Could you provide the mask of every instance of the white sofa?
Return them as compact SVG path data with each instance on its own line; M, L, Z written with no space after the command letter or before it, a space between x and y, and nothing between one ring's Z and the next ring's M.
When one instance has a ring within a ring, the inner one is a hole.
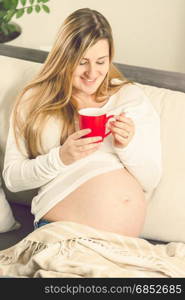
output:
M161 181L156 189L150 195L146 195L148 203L148 210L145 225L141 237L148 239L157 243L162 242L176 241L185 242L185 156L185 143L183 134L185 127L185 74L164 71L131 66L121 64L117 64L121 71L129 78L139 83L145 91L161 118L161 135L163 162L163 175ZM9 117L13 103L17 93L34 75L37 71L47 55L47 52L19 47L0 45L0 118L1 122L0 131L0 167L2 172L4 155L9 123ZM32 197L38 192L34 190L16 193L12 193L6 189L4 183L1 184L7 200L10 204L16 219L18 219L23 226L18 230L0 234L0 249L6 248L14 244L26 235L33 230L33 217L30 212L30 205Z

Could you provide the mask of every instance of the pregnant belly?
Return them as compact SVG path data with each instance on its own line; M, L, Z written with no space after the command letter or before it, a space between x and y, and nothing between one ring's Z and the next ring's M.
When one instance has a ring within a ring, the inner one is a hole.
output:
M139 183L126 169L122 168L117 170L111 171L107 173L96 176L83 184L70 194L64 199L53 207L50 211L43 216L43 218L52 221L57 221L62 220L76 222L97 228L98 229L134 237L139 236L144 223L146 211L146 205L143 191Z

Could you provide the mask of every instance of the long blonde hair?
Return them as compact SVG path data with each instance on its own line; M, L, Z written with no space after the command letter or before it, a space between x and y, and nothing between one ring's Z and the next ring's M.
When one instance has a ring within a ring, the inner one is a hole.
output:
M74 129L74 116L77 111L75 106L72 102L72 78L74 70L78 65L85 51L101 39L107 39L109 44L110 68L103 82L98 89L96 93L96 101L99 102L105 101L106 98L119 90L122 85L129 82L123 76L115 67L112 62L114 53L114 47L111 28L107 20L103 15L96 11L88 8L84 8L76 11L67 17L59 30L58 34L51 50L46 60L41 69L34 79L28 84L24 88L18 96L14 109L14 126L16 141L18 145L19 138L23 136L25 143L29 158L34 158L38 155L44 153L41 140L42 132L47 120L52 116L63 121L63 127L61 133L61 145ZM110 83L113 78L121 79L123 83L119 85L114 85ZM21 112L24 112L24 119L21 115ZM23 109L26 104L27 110ZM25 101L22 101L24 96Z

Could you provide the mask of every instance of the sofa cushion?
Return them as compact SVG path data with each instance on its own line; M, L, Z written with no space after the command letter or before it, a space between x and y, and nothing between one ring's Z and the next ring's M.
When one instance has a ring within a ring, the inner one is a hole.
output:
M183 137L183 128L185 128L185 93L146 85L141 85L157 111L160 115L161 125L162 158L163 166L163 174L160 182L158 186L149 198L147 216L142 236L151 239L167 241L178 241L185 242L185 186L184 182L185 166L185 141Z

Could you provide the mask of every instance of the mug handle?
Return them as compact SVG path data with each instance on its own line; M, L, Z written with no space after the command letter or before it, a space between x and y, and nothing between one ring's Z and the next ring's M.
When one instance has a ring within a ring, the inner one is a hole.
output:
M106 118L106 124L110 118L114 118L114 115L111 115ZM105 135L104 137L108 136L111 132L110 129Z

